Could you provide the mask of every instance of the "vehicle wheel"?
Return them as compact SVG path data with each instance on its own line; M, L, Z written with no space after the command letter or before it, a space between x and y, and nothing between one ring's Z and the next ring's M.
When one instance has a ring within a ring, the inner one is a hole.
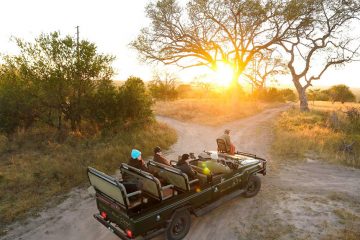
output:
M176 212L172 217L170 222L166 229L166 239L169 240L179 240L184 238L187 234L190 228L191 224L191 216L188 210L184 210L182 211Z
M260 191L261 185L261 181L260 177L259 177L255 175L251 175L249 178L248 183L245 190L244 197L249 198L254 197Z

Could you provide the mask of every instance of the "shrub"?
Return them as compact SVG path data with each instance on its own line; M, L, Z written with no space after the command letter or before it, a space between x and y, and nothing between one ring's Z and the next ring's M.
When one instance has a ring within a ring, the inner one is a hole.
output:
M129 121L135 123L142 123L147 122L153 118L153 113L151 107L153 102L149 94L147 93L144 82L138 77L129 77L123 86L121 86L119 94L120 109L123 113L122 118L127 122Z
M8 143L8 139L5 135L1 135L0 133L0 154L1 154L6 150L8 146L7 147Z
M268 102L284 102L285 100L284 94L290 94L286 91L287 92L282 92L282 90L279 91L277 88L270 88L266 89L265 88L261 89L257 89L252 95L253 98L263 101Z
M328 90L329 97L332 102L342 102L340 103L349 102L354 102L356 99L355 95L353 94L348 86L341 84L340 85L336 85L332 87Z

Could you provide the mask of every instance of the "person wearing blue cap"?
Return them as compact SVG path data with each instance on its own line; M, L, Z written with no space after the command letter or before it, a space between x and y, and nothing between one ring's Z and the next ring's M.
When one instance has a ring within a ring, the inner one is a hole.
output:
M141 156L141 152L140 151L136 149L132 149L131 153L131 157L129 160L128 165L139 169L143 171L149 172L149 170L146 166ZM127 174L125 174L121 177L123 177L123 183L125 187L127 192L130 193L135 191L138 190L138 181L134 176Z
M128 165L132 166L133 167L137 168L143 171L149 172L148 168L146 167L145 163L142 158L141 156L141 152L140 151L136 149L132 149L131 153L131 157L128 163Z

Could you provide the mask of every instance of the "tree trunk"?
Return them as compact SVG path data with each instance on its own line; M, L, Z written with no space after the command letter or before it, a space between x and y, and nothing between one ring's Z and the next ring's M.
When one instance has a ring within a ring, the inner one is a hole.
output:
M293 77L293 82L295 86L298 93L300 104L300 111L304 112L309 111L308 100L307 101L306 90L306 86L303 87L300 82L300 79L297 79Z
M241 87L238 81L239 79L240 74L236 72L235 71L232 78L231 87L230 85L231 91L231 100L234 105L236 105L240 97L241 92L242 94Z
M300 103L300 110L303 112L309 111L308 102L306 94L306 89L302 87L301 87L300 91L298 90L299 99Z

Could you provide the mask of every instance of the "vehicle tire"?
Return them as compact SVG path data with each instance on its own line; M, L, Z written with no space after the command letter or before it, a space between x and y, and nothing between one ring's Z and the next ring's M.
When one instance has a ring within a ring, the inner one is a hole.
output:
M168 225L166 229L166 239L169 240L178 240L182 239L186 236L189 231L191 224L191 216L189 211L187 210L181 210L183 211L175 212L171 219L171 221Z
M260 192L261 185L261 181L260 177L259 177L255 175L251 175L249 178L248 183L245 189L244 197L249 198L253 197L258 194L259 190Z

